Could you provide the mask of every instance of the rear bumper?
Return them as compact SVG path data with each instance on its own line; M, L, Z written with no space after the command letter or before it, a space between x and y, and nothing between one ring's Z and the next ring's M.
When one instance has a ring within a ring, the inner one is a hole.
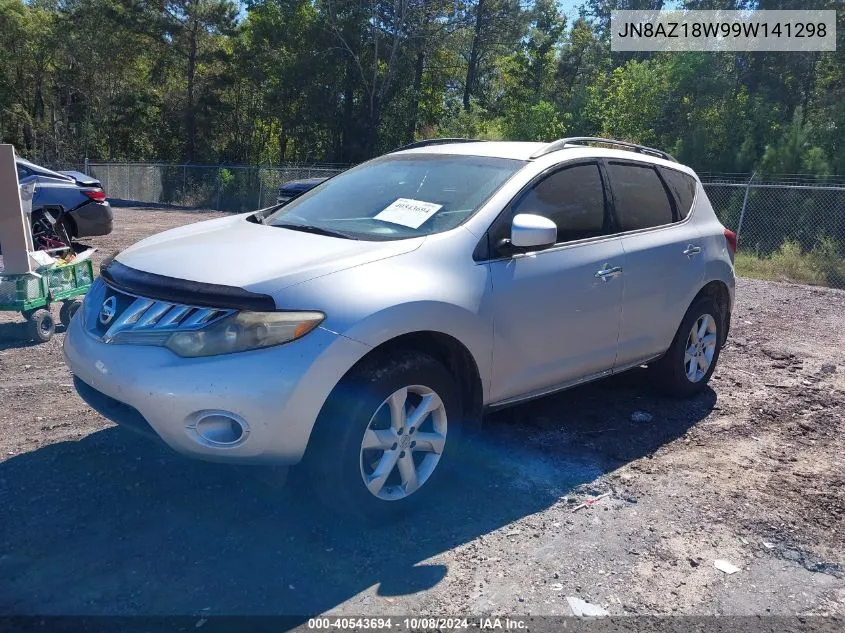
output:
M89 201L69 213L74 222L76 229L75 237L79 238L86 237L107 235L111 233L113 229L113 212L111 207L108 202L100 203Z

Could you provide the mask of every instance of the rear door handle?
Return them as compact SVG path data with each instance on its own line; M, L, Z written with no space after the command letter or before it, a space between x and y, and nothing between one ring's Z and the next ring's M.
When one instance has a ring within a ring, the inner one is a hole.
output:
M606 263L603 268L595 273L595 277L601 279L606 282L611 278L614 277L622 272L622 267L617 266L615 267L611 267Z
M693 245L694 244L689 244L687 248L683 252L683 254L690 258L700 253L701 251L701 247Z

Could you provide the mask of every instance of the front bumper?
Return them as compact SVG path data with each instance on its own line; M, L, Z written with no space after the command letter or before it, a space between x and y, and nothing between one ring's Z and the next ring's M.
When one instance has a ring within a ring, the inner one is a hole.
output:
M294 342L261 350L194 359L179 357L166 348L102 343L84 329L81 318L73 318L65 338L64 354L81 396L97 411L116 422L146 432L150 430L172 448L180 453L205 460L243 463L296 464L303 456L315 421L326 399L345 372L369 350L367 346L321 328ZM221 446L205 440L195 432L197 415L208 411L231 413L246 424L247 432L239 443Z

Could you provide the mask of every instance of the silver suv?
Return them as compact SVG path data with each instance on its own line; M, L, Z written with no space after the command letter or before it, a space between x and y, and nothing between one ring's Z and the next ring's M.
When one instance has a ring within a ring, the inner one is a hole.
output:
M647 364L659 389L682 398L702 391L714 371L729 328L733 300L735 235L720 224L695 173L661 151L606 139L572 138L550 143L433 141L371 160L325 182L283 207L193 224L144 239L108 263L68 331L63 348L80 396L109 419L157 437L185 456L237 463L299 464L316 490L334 506L371 517L399 512L433 494L455 455L461 432L481 419L482 413Z

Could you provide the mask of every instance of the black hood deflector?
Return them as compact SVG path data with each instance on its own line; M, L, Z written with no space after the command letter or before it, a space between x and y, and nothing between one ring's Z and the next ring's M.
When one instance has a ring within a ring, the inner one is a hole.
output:
M126 266L115 260L111 260L101 266L101 275L108 284L117 290L133 295L192 306L213 308L258 311L268 312L277 310L275 302L269 295L251 292L238 287L179 279L142 271Z

